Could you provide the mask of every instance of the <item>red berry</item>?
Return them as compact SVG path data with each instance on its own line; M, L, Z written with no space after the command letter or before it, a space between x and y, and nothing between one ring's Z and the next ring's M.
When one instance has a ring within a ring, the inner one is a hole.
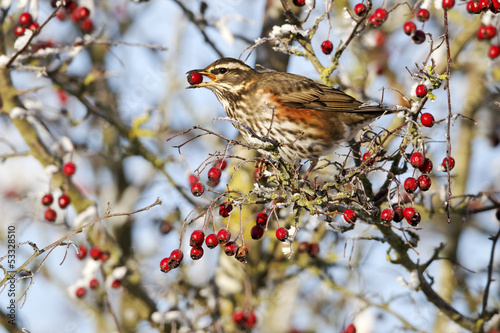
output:
M75 172L76 171L76 167L74 163L72 162L68 162L64 164L62 170L65 175L69 177L70 176L72 176Z
M309 242L307 251L310 257L316 257L320 250L319 245L318 243L310 243Z
M190 246L193 247L201 247L203 243L205 236L203 231L201 230L197 230L193 231L190 237Z
M238 246L235 242L231 241L229 242L227 242L224 247L224 253L228 256L233 256L235 255L238 248Z
M195 85L200 83L203 81L203 77L200 73L196 72L191 72L193 73L189 73L187 79L189 84L191 85Z
M62 208L66 208L70 203L71 202L70 197L66 194L62 194L58 199L58 203L61 209Z
M176 249L172 251L169 258L168 259L168 266L172 269L174 269L178 267L183 259L183 253L180 249Z
M421 122L423 126L427 127L431 127L434 125L435 121L434 117L432 114L428 113L423 113L421 116Z
M371 26L371 27L376 28L380 26L383 22L383 21L378 20L374 14L373 14L369 17L368 21Z
M416 96L420 98L425 97L427 94L427 87L425 85L421 84L419 84L416 88Z
M418 183L416 179L412 177L408 177L405 181L404 183L404 187L407 193L413 193L417 190L418 186Z
M367 166L372 166L374 164L375 160L375 158L371 158L371 154L367 152L368 153L364 153L362 158L363 162L369 161L367 162Z
M421 22L425 22L429 20L430 16L430 12L426 9L425 9L422 8L417 11L416 16L417 20Z
M477 14L481 12L481 8L479 7L478 3L475 2L475 0L471 0L467 2L466 8L469 13L473 14Z
M169 272L171 269L169 265L168 264L170 258L166 257L167 258L163 258L160 263L160 270L165 273Z
M300 242L297 248L297 251L300 252L307 252L309 249L309 242L302 241L304 242Z
M96 261L100 259L101 254L101 250L96 246L95 246L91 248L89 254L92 259L96 260Z
M92 278L94 279L91 279L89 283L89 287L92 289L97 289L99 286L99 282L96 278Z
M455 164L455 161L453 157L450 157L450 161L448 163L448 159L447 157L443 159L441 166L443 167L444 171L448 171L448 167L450 171L454 168Z
M267 225L268 217L269 216L266 213L262 212L259 213L258 213L256 218L256 222L259 226L264 227Z
M484 25L480 27L477 32L477 37L480 41L481 40L487 39L487 32L486 25L485 27Z
M497 28L495 26L489 25L487 26L486 27L486 33L487 39L491 39L497 35Z
M82 298L84 297L86 293L86 289L84 287L80 287L76 289L75 294L78 298Z
M77 12L77 16L79 20L87 19L90 15L90 12L88 8L83 6L78 8L73 12Z
M240 326L244 326L245 324L245 313L241 310L235 310L233 313L232 318L235 323Z
M257 225L253 226L250 233L251 233L251 235L252 239L256 240L261 239L264 233L264 227L263 229L260 225Z
M204 192L204 186L199 182L194 182L191 187L191 192L194 196L198 197L202 195Z
M500 12L500 4L499 0L491 0L491 3L489 8L491 12L493 12L495 14L499 12Z
M404 24L403 29L406 35L412 35L417 29L415 22L409 21L405 23Z
M34 32L38 30L40 26L39 23L35 22L33 22L29 27L28 29Z
M216 167L213 167L209 169L208 173L208 177L209 181L217 181L220 179L222 172L220 168Z
M479 0L477 4L478 4L479 9L484 12L485 12L490 8L491 2L490 0Z
M111 288L115 289L119 289L122 285L122 281L119 279L114 279L111 284Z
M50 208L47 208L44 213L44 216L47 221L52 222L56 220L57 215L56 211Z
M402 206L401 206L398 205L393 207L394 212L394 216L393 220L396 222L400 222L403 220L404 216L404 210Z
M193 185L194 183L199 181L199 178L195 175L194 174L190 174L188 178L188 181L190 185Z
M366 15L367 11L367 9L366 5L362 3L357 3L354 8L354 12L355 12L357 16L361 17Z
M355 223L357 219L357 214L351 209L346 209L343 214L343 219L344 217L345 222L350 223Z
M356 333L356 329L354 325L355 324L350 324L346 329L344 332L345 333Z
M431 160L429 158L425 158L423 165L419 168L419 171L423 173L429 173L431 172L433 168L433 164Z
M228 163L224 160L217 160L214 165L216 167L221 168L219 169L224 170L226 168L227 164Z
M227 202L223 202L219 208L219 215L222 217L228 217L233 208L232 204Z
M301 7L305 5L306 4L306 0L293 0L293 4L296 6Z
M380 22L381 23L385 22L388 16L388 12L383 8L377 8L374 12L373 14L376 20Z
M276 238L281 241L283 242L284 241L288 238L289 235L288 230L282 227L281 227L276 230Z
M416 152L411 155L410 160L411 165L415 168L420 168L423 164L425 160L425 158L423 154L419 152Z
M489 50L488 52L488 56L492 59L493 59L497 58L500 54L500 47L497 45L492 45Z
M327 40L321 44L321 49L324 54L330 54L333 50L333 45L331 41Z
M101 251L100 255L99 256L99 260L103 261L101 262L106 262L110 257L110 252L108 251Z
M81 245L79 247L79 253L76 253L77 258L80 259L84 259L86 257L87 253L87 248L85 246Z
M32 24L33 20L31 14L27 13L28 12L23 12L19 17L19 21L18 21L20 25L26 28L30 26Z
M425 41L426 37L425 33L421 30L416 30L411 37L411 41L416 44L421 44Z
M442 5L443 9L448 10L455 6L455 0L442 0Z
M244 246L240 246L239 248L238 246L235 256L235 258L239 261L243 263L245 263L247 262L248 252L248 248Z
M406 207L408 208L405 208L403 213L405 218L408 222L410 225L415 226L421 221L421 217L419 213L417 212L415 208L411 207Z
M422 191L427 191L431 186L432 182L430 177L426 175L422 175L418 177L418 181L419 187Z
M394 218L395 214L394 210L391 208L385 208L381 213L380 217L382 222L387 223L391 222Z
M93 21L89 18L87 18L80 22L80 29L81 29L83 33L90 33L92 32L94 28Z
M231 234L229 230L227 229L221 229L217 234L218 243L222 245L222 244L226 244L230 239L231 238Z
M245 326L250 329L254 327L257 322L257 318L254 312L252 311L248 312L247 312L245 316Z
M13 31L13 32L16 37L20 37L20 36L24 35L25 31L25 28L20 26L16 26Z
M43 196L41 201L44 206L50 206L53 202L53 198L52 194L48 193Z
M203 248L201 247L193 247L190 252L190 257L194 260L198 260L203 256L204 252Z
M212 249L216 247L218 244L218 240L217 235L213 234L209 234L205 239L205 244L206 244L208 248Z

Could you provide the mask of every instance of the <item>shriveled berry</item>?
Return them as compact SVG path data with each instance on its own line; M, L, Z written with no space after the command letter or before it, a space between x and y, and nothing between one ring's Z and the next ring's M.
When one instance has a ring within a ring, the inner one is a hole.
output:
M213 234L209 234L205 239L205 244L206 244L208 248L212 249L218 246L218 240L217 235Z
M221 204L219 208L219 215L222 217L228 217L233 208L232 204L227 202L225 202Z
M69 177L73 175L74 175L75 171L76 171L76 167L74 163L72 162L68 162L64 164L62 170L65 175Z
M187 77L188 83L191 85L195 85L201 83L203 80L203 75L197 72L191 72L193 73L189 73Z
M343 214L343 219L344 217L345 222L350 223L355 223L357 219L357 214L351 209L346 209Z
M86 257L87 253L87 248L85 246L81 245L79 247L79 253L76 253L77 258L80 259L84 259Z
M227 242L224 247L224 253L228 256L233 256L235 255L238 248L238 246L235 242L231 241L229 242Z
M243 263L245 263L247 262L248 252L248 248L244 246L239 246L236 252L235 258L239 261Z
M330 54L333 50L333 45L331 41L327 40L321 44L321 49L324 54Z
M163 258L160 263L160 270L165 273L169 272L171 269L169 265L168 264L170 258L168 257L164 258Z
M202 195L204 192L204 185L199 182L194 182L191 187L191 192L193 195L197 197Z
M421 217L420 215L415 208L411 207L406 207L408 208L405 208L403 213L405 218L408 222L410 225L415 226L421 221Z
M447 157L445 157L442 162L441 166L443 167L444 171L448 171L449 168L450 172L454 167L455 165L455 161L453 157L450 157L449 163Z
M65 208L70 204L70 197L66 194L63 193L58 199L58 203L60 207L60 208L64 209Z
M222 174L222 170L220 168L216 167L213 167L209 169L208 173L208 177L209 181L216 181L220 180L221 174Z
M423 165L419 168L419 171L423 173L429 173L431 172L433 168L433 164L431 160L429 158L425 158Z
M417 190L418 186L418 183L416 179L412 177L409 177L405 180L404 185L405 191L408 193L413 193Z
M264 233L264 227L263 229L260 225L257 225L253 226L250 233L251 233L251 235L252 239L257 240L262 238Z
M365 16L367 12L367 8L365 4L361 3L357 3L354 8L354 12L355 12L357 16L361 17Z
M394 218L395 214L394 210L391 208L387 208L383 210L382 211L380 217L382 222L387 223L391 222Z
M297 248L297 251L300 252L307 252L309 248L309 242L303 241L304 242L300 242Z
M427 94L427 87L423 84L419 84L418 86L417 84L416 90L415 92L417 97L421 98L426 96Z
M56 220L57 215L56 211L51 208L47 208L44 213L44 216L47 221L52 222Z
M281 241L283 242L284 241L288 238L289 234L288 230L285 228L281 227L276 230L276 238Z
M417 20L421 22L425 22L429 20L430 16L430 12L426 9L425 9L422 8L417 11L416 16Z
M426 37L425 33L421 30L417 30L412 34L411 39L411 41L416 44L421 44L425 41Z
M435 121L434 117L432 114L428 113L423 113L421 116L421 122L423 126L427 127L431 127L434 125Z
M425 158L423 154L419 152L416 152L411 155L410 160L411 165L415 168L419 168L423 165Z
M419 187L422 191L427 191L431 186L432 182L430 177L426 175L422 175L418 177L418 181Z
M404 216L404 209L402 206L398 205L394 206L393 205L394 215L393 221L397 222L401 222L403 220Z
M100 259L101 254L101 250L96 246L95 246L91 248L89 254L92 259L96 260L96 261Z
M488 56L492 59L493 59L497 58L500 54L500 47L497 45L491 45L488 52Z
M193 247L201 247L203 243L205 236L203 231L201 230L197 230L193 231L190 237L190 246Z
M217 234L218 243L222 245L222 244L226 244L230 239L231 238L231 234L229 230L227 229L221 229Z
M194 260L198 260L203 256L204 252L203 248L201 247L192 247L190 253L190 257Z
M404 33L408 35L412 35L417 29L417 28L415 23L411 21L407 21L409 22L404 23L403 27Z
M53 198L52 194L48 193L43 196L41 201L44 206L50 206L53 202L54 199Z
M264 227L267 225L268 217L267 213L261 212L257 214L256 218L256 222L259 226Z

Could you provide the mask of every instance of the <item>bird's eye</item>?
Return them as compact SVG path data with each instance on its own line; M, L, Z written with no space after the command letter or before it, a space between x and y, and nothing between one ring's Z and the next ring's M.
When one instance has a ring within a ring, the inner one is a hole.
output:
M223 74L227 72L228 70L225 68L220 68L219 71L219 73Z

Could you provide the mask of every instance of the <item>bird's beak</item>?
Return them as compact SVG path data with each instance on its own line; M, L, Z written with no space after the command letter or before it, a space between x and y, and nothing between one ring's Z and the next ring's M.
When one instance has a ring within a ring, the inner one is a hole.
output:
M192 73L198 73L205 77L207 77L212 81L203 82L196 84L191 85L187 87L186 88L186 89L195 88L204 87L211 84L216 81L217 81L217 77L213 74L209 72L207 72L202 69L198 69L196 70L191 70L186 73L188 75Z

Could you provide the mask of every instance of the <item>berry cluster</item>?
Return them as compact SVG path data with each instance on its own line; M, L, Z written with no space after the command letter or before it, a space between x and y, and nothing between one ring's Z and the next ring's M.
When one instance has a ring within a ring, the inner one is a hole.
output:
M495 14L500 13L500 2L497 0L481 0L477 1L473 0L469 0L466 5L467 12L474 15L490 11ZM490 24L486 25L482 25L477 32L477 37L480 41L484 41L491 40L496 36L498 32L496 27ZM492 59L497 58L500 54L500 45L490 45L488 56Z
M246 329L251 329L255 326L257 322L257 318L254 312L252 311L244 311L240 309L236 309L233 313L232 318L235 323L241 328Z
M52 193L47 193L42 197L41 201L42 205L46 206L47 208L44 213L44 219L50 222L54 222L57 218L57 214L55 210L50 207L54 201L54 197L53 197ZM70 177L74 174L76 170L76 165L72 162L68 162L63 165L62 171L65 176ZM58 204L61 209L65 209L72 202L68 194L63 192L58 199Z
M30 30L34 33L38 33L37 32L40 26L37 22L33 20L33 18L31 14L27 12L22 12L24 13L21 13L18 20L18 24L14 26L13 32L16 37L19 37L25 34L26 29Z
M219 183L222 175L222 171L227 167L227 162L224 160L217 160L214 164L207 172L208 180L207 184L211 187L216 187ZM187 178L191 186L191 193L195 196L200 196L204 193L205 189L204 185L200 181L199 177L193 174L192 174ZM232 205L230 209L223 209L225 213L229 214L232 209Z
M75 22L83 33L91 33L94 29L94 25L92 20L90 17L90 11L87 7L83 6L78 6L77 2L73 0L66 0L66 5L57 12L58 19L65 20L70 17L73 22ZM51 4L55 9L57 6L57 1L52 0Z

